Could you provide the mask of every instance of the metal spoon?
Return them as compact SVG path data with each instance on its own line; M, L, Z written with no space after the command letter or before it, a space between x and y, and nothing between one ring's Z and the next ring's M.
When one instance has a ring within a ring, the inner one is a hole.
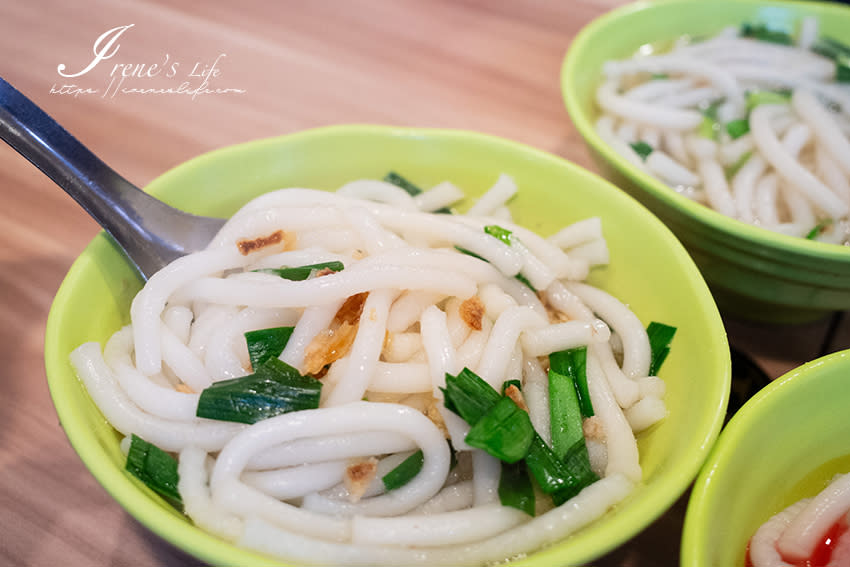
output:
M224 219L196 216L171 207L142 191L109 167L35 104L0 77L0 137L37 167L71 196L94 218L117 243L145 280L176 258L204 248L224 223Z

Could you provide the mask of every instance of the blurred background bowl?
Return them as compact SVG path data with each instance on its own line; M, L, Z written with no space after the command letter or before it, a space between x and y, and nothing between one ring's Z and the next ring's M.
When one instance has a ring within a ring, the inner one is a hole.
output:
M669 230L637 202L601 178L559 158L513 142L467 132L340 125L226 148L191 160L156 179L146 190L173 205L197 214L227 216L251 198L280 187L297 186L331 190L357 178L380 178L391 169L426 188L449 179L473 196L483 193L503 171L513 177L521 191L510 205L516 222L547 236L569 222L600 215L612 257L609 267L593 270L589 281L625 301L646 325L654 319L678 327L671 352L660 374L667 383L668 418L638 437L644 481L628 499L597 522L564 541L520 561L524 565L578 564L594 559L627 540L670 507L694 479L722 425L730 388L730 357L722 322L708 289L691 259ZM68 438L92 474L129 513L168 541L210 563L243 565L273 562L204 533L125 472L118 434L106 423L68 363L68 353L84 341L103 341L128 320L129 303L140 286L133 270L103 233L95 238L72 267L57 294L48 319L45 343L46 366L52 398Z
M692 490L685 521L681 550L681 567L744 566L747 542L762 523L792 503L820 492L836 474L850 472L850 422L847 418L847 409L850 405L850 349L820 358L784 375L766 387L745 404L724 429Z
M779 323L799 322L816 319L830 311L850 309L850 248L781 235L724 216L675 192L662 182L632 166L601 139L594 129L599 112L595 102L595 92L601 81L604 61L630 57L642 46L665 42L685 35L700 36L715 34L727 26L750 22L766 23L781 29L796 30L801 18L809 15L819 17L821 33L846 41L850 40L850 7L831 3L734 0L703 2L688 0L639 1L615 10L593 21L580 32L567 51L561 74L562 92L570 117L584 139L596 164L608 179L638 199L668 225L687 248L706 279L722 313L744 318Z

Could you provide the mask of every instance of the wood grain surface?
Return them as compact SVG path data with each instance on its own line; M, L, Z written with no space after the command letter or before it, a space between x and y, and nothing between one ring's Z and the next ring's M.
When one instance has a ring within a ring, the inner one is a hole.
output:
M196 155L223 146L329 124L366 123L470 129L517 140L564 157L590 169L595 169L563 106L559 85L560 63L573 37L588 21L624 2L617 0L510 1L462 0L225 1L187 2L172 0L107 1L9 0L0 3L0 74L40 105L110 165L141 187L168 169ZM91 477L70 446L60 426L47 389L43 363L43 334L51 301L70 264L99 229L69 197L5 144L0 150L0 302L0 352L3 407L0 416L0 565L68 566L197 565L198 561L176 550L133 521ZM824 345L830 321L789 328L727 321L731 344L755 358L772 378L820 354L848 347L850 330L844 318L832 340ZM678 545L685 499L640 536L596 564L603 566L670 566L678 563ZM109 29L130 25L121 33L114 56L76 77L62 77L57 68L63 63L66 74L76 74L92 62L96 39ZM115 65L128 74L121 89L175 89L184 81L190 90L204 83L204 70L216 65L205 86L216 92L196 94L117 91ZM156 77L146 76L154 63L161 67Z

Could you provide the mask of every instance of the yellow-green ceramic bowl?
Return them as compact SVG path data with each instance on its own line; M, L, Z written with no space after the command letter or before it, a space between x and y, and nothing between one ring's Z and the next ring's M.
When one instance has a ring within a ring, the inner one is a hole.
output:
M582 564L625 542L668 508L694 479L722 425L730 386L730 359L725 333L714 302L695 265L671 232L641 205L599 177L561 159L515 143L474 133L367 126L343 126L326 128L222 149L192 160L159 177L146 189L170 204L197 214L227 216L252 197L281 187L298 186L332 190L355 178L380 178L391 169L426 187L449 179L473 195L482 194L503 171L515 179L521 190L511 205L516 221L545 235L570 222L593 215L601 216L611 255L611 266L593 270L591 281L626 301L645 324L655 319L679 328L661 375L667 382L667 420L639 437L644 483L617 509L570 538L519 562L524 565ZM47 371L53 400L69 439L96 479L139 521L170 542L210 563L231 565L272 564L276 561L237 548L200 530L124 472L118 435L104 420L69 367L68 353L84 341L103 341L128 320L129 303L141 284L132 269L103 233L94 239L70 270L57 295L48 320L45 345Z
M850 404L850 349L815 360L786 374L767 386L747 402L735 415L723 431L693 489L686 516L681 551L681 567L744 567L747 542L760 525L773 515L798 500L816 495L836 473L850 473L850 420L847 415Z
M570 46L563 64L561 77L562 91L570 117L583 137L597 165L607 178L642 202L673 230L691 254L709 285L722 312L753 319L777 322L792 322L814 319L830 311L850 308L850 248L781 235L726 217L677 193L648 174L637 170L601 139L594 128L599 112L594 101L604 61L630 57L643 45L664 43L683 35L702 36L718 33L724 27L745 22L762 22L793 31L803 15L819 17L821 33L850 42L850 8L836 3L750 0L659 0L635 2L602 16L584 28Z

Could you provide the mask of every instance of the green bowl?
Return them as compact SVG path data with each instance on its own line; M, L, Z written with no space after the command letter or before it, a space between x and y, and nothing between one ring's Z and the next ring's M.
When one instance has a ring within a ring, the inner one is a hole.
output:
M802 498L813 496L826 486L834 474L850 472L850 422L847 418L847 409L850 405L850 349L813 361L780 377L749 400L735 415L723 431L693 488L686 515L681 552L681 567L744 567L747 541L769 517Z
M691 254L709 285L722 312L745 318L773 322L797 322L816 319L830 311L850 308L850 248L781 235L726 217L677 193L658 180L631 165L600 138L594 126L599 113L594 101L603 62L629 57L644 45L667 41L686 34L698 36L716 33L726 26L749 22L764 22L792 31L802 16L819 16L822 33L850 42L850 9L842 5L816 2L794 2L751 0L715 0L708 2L689 0L637 1L602 16L585 27L571 44L564 61L561 76L563 97L572 120L584 139L596 164L607 178L639 200L671 228Z
M593 215L601 216L611 255L611 266L593 270L590 281L626 301L645 324L655 319L680 328L660 376L667 381L669 416L638 439L645 482L617 509L570 538L518 562L523 565L578 564L597 557L626 541L667 509L682 494L698 472L722 425L730 387L730 354L719 313L695 265L670 231L641 205L599 177L561 159L519 144L478 134L455 131L407 129L373 126L342 126L325 128L226 148L194 159L157 178L146 190L170 204L197 214L227 216L251 198L280 187L299 186L332 190L355 178L380 178L391 169L426 187L448 179L474 195L482 194L503 171L514 178L521 189L511 206L516 221L545 235L570 222ZM103 341L128 320L129 302L141 285L133 270L103 233L92 241L71 268L57 294L48 318L45 345L46 366L52 397L70 441L94 476L127 511L164 539L212 564L279 564L204 533L124 472L118 434L106 423L68 363L69 352L84 341Z

